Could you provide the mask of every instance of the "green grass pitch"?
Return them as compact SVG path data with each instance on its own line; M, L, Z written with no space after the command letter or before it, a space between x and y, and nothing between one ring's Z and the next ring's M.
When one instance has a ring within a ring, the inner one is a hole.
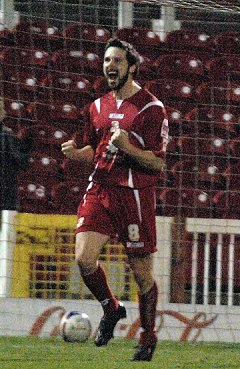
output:
M0 368L4 369L115 369L151 368L152 369L240 369L240 343L188 343L167 341L159 342L152 362L134 362L128 361L132 356L136 342L132 340L122 339L115 339L109 342L108 346L99 348L95 346L91 339L85 344L71 343L67 343L58 338L18 337L0 337Z

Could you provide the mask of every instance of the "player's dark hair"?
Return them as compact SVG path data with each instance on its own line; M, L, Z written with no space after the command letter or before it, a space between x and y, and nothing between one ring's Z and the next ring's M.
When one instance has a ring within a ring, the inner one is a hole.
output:
M134 47L129 43L125 41L120 40L116 38L111 38L107 43L105 47L105 52L110 47L116 47L122 49L126 51L126 58L130 67L133 65L136 65L136 68L134 72L133 73L133 77L136 77L139 71L140 61L140 57L138 53Z

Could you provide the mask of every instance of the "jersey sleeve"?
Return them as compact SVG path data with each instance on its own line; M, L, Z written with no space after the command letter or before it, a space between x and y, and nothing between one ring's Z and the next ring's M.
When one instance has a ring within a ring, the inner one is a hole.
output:
M157 105L154 105L145 110L144 114L143 137L144 138L145 150L149 150L153 152L156 156L161 157L165 159L166 151L168 140L168 133L169 131L168 120L165 108Z
M84 112L84 130L83 141L84 145L88 145L92 146L95 151L97 144L97 137L95 128L93 124L92 123L93 108L93 104L92 104L86 108Z

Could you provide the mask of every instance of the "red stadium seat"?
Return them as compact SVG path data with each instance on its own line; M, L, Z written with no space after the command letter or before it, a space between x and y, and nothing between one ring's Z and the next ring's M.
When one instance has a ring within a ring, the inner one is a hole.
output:
M16 68L8 68L5 71L5 77L3 81L3 87L4 95L15 99L18 98L28 99L28 101L33 101L40 92L43 84L43 82L47 75L47 71L43 70L38 71L33 68L29 67L27 68L22 68L19 70Z
M94 24L80 23L75 23L65 27L63 31L64 39L64 44L66 48L73 49L81 49L85 47L93 52L97 54L101 57L103 56L105 44L111 36L111 32L103 26Z
M170 136L170 138L167 147L166 156L166 160L167 168L171 168L172 166L173 165L181 159L179 152L178 142L179 136L179 135L175 136Z
M55 159L59 161L64 159L63 155L61 151L61 144L69 139L70 137L67 132L56 126L50 125L46 125L39 124L21 129L18 133L18 138L28 137L28 136L32 137L33 143L33 151L46 153Z
M86 66L87 62L85 58L84 53L82 49L68 49L70 50L63 49L65 50L60 50L53 53L51 57L51 63L52 69L53 71L72 72L82 74L84 74L86 70Z
M61 178L59 169L59 165L56 159L52 158L48 154L40 152L33 152L30 159L30 164L28 168L23 173L19 174L18 178L20 183L24 183L26 180L31 181L42 184L46 188L49 190L52 186L54 184L59 182Z
M196 135L201 134L213 134L223 138L227 138L234 137L237 133L237 129L236 118L234 114L230 111L229 107L219 107L212 105L208 105L203 107L193 109L185 114L184 119L188 128L189 132L195 133Z
M103 71L102 63L102 59L99 54L93 52L89 50L88 49L85 53L86 63L86 72L91 75L91 74L96 75L102 75L102 69Z
M24 18L26 19L20 19L19 23L16 26L14 30L14 40L16 45L20 46L35 47L39 47L45 50L50 52L59 49L63 47L63 39L62 32L55 24L51 24L50 22L43 19L39 20L35 18L28 18L30 19Z
M183 121L183 113L179 110L173 107L169 106L165 106L167 112L169 124L169 126L171 129L171 136L176 136L182 134L183 134L184 130Z
M195 136L197 137L186 135L182 135L178 140L177 144L178 144L180 156L183 159L187 159L193 157L193 156L208 160L213 157L216 157L223 160L227 158L228 152L228 140L221 138L217 136Z
M43 68L47 66L50 61L50 55L47 51L37 48L33 49L29 48L21 48L12 47L4 49L0 53L0 64L2 64L6 67L18 66L24 66L31 65L40 68L38 69Z
M154 64L154 69L158 78L165 78L166 75L170 78L174 78L188 82L195 85L199 84L205 80L205 71L203 63L201 59L193 54L189 53L182 53L180 54L169 54L158 57Z
M154 60L156 60L152 57L150 57L146 54L140 54L140 61L139 72L139 76L141 79L139 82L140 84L144 82L142 81L146 81L151 79L156 78L155 72L153 66ZM137 82L138 80L138 75L137 78Z
M203 217L211 217L214 215L213 198L214 192L199 189L179 188L168 188L170 189L165 189L160 193L158 201L160 201L159 206L161 210L161 214L165 216L173 216L196 217L198 218Z
M217 57L210 59L205 65L208 75L211 80L225 80L229 81L233 80L239 81L240 79L240 54L238 55L233 55Z
M60 100L64 100L74 103L72 104L77 104L82 103L83 99L87 103L93 101L93 89L92 85L89 80L88 80L83 76L75 73L61 72L57 72L55 73L53 72L48 74L48 75L44 82L44 89L43 93L45 98L49 95L49 99Z
M62 168L64 181L69 182L73 181L76 183L80 182L81 183L84 181L88 181L89 175L92 173L93 169L93 165L86 162L78 161L67 159L65 159L62 164Z
M240 163L238 162L234 163L230 163L228 167L226 169L223 174L225 178L226 184L226 188L231 191L239 191L240 185Z
M175 52L185 50L185 51L189 50L192 51L194 50L198 52L212 52L213 48L212 39L207 33L203 32L198 32L193 30L183 29L175 30L168 33L165 39L165 42L168 49Z
M198 103L216 105L230 104L231 105L239 105L240 97L240 83L235 81L215 81L214 83L206 82L203 83L198 86L195 91L195 96Z
M149 81L145 84L145 88L146 88L157 97L161 100L164 101L165 105L169 105L169 103L175 101L173 100L179 101L179 100L183 101L188 100L192 101L193 99L193 90L194 92L193 86L186 82L185 81L168 78L163 78L165 79L160 79Z
M216 160L212 162L202 160L198 160L196 157L191 160L186 160L180 161L173 165L171 169L173 183L173 187L179 187L205 189L205 188L216 189L220 190L224 188L224 179L223 174L225 167Z
M213 37L212 41L215 49L215 52L219 54L219 55L226 54L232 55L235 54L240 54L240 32L232 31L228 32L223 32L218 34L214 36Z
M86 181L79 182L70 181L66 182L62 182L53 186L51 190L51 202L54 212L62 214L76 214L79 203L83 196L84 196L87 185Z
M53 101L39 100L39 101L32 103L28 105L28 111L32 119L38 122L41 122L45 124L49 124L58 122L59 123L64 124L64 130L65 128L65 122L71 121L80 122L83 116L83 110L86 104L85 100L79 101L78 107L70 101L65 101L57 100Z
M236 191L230 190L220 191L216 193L213 199L214 203L216 216L217 218L234 219L239 219L240 215L240 209L239 205L240 201L240 197L239 186Z
M18 188L19 209L18 210L19 212L34 213L38 214L39 213L51 213L51 207L49 203L49 197L48 199L49 194L47 190L44 185L34 182L36 181L27 180L27 179L21 183Z
M52 69L55 71L71 72L75 73L84 74L102 75L102 61L98 54L88 50L81 49L77 49L71 48L73 49L66 49L57 51L52 54L51 61Z
M22 99L16 99L5 97L4 98L4 106L7 118L8 117L12 117L27 118L29 117L28 110L27 108L29 103L28 96L22 96Z
M133 27L134 28L124 28L118 29L114 32L114 36L122 40L124 40L134 45L139 53L151 57L157 57L160 53L163 48L164 44L160 39L158 35L150 29Z
M237 159L240 157L240 140L239 138L235 138L229 141L229 150L232 158L236 160Z

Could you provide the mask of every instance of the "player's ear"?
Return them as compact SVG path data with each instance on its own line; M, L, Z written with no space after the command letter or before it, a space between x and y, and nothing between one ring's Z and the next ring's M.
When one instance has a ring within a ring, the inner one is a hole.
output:
M130 65L129 71L131 74L135 74L134 73L136 70L136 66L134 63L131 67Z

